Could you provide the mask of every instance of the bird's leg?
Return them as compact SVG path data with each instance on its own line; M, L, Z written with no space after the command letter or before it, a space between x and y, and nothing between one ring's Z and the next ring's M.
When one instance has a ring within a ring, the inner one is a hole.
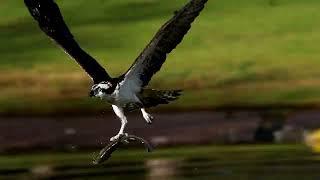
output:
M114 141L118 139L123 135L125 135L124 132L125 127L127 123L127 119L125 115L124 116L124 112L123 108L119 107L115 105L112 105L112 107L115 113L119 118L121 121L121 127L117 135L111 138L110 137L110 141Z
M143 116L145 120L148 124L151 124L153 119L154 119L153 116L146 112L144 108L141 108L141 111Z

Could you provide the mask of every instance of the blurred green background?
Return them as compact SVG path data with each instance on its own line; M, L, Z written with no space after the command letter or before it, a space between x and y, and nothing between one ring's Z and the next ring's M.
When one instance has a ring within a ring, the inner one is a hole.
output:
M184 89L185 93L180 100L168 106L159 107L165 109L205 109L218 107L267 106L291 105L296 106L317 105L320 101L320 79L319 62L320 56L318 43L320 39L320 25L317 21L320 17L318 12L320 1L316 0L303 1L299 0L210 0L201 15L193 25L192 29L175 51L171 53L161 71L153 79L149 87L164 89ZM0 77L0 112L5 113L53 113L64 111L82 110L95 112L105 108L106 104L87 98L90 80L80 67L42 33L27 11L22 0L2 0L0 6L0 52L1 56ZM187 1L181 0L113 0L67 1L57 0L67 23L82 47L99 60L111 75L116 76L126 71L137 56L164 22L172 16L174 10L178 9Z
M169 105L157 107L154 111L156 119L154 125L146 127L140 114L130 114L128 132L145 137L157 146L156 151L150 155L135 147L117 151L109 162L100 166L92 166L91 161L93 156L119 128L119 122L113 114L101 112L111 111L110 107L100 100L89 98L88 92L92 83L90 79L78 65L42 33L28 12L22 0L0 0L0 179L147 179L222 179L256 180L279 179L284 180L319 179L320 157L314 152L319 152L320 133L312 133L319 127L320 83L320 45L319 0L210 0L181 44L169 56L161 71L151 80L150 87L161 89L184 89L184 94L179 100ZM113 77L124 73L157 31L187 0L56 0L67 23L79 44L101 63ZM314 153L303 144L313 147ZM259 144L276 142L280 144Z

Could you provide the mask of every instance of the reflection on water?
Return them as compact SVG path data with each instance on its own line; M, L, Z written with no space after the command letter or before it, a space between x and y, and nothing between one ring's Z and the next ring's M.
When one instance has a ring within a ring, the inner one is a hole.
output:
M55 167L46 165L36 166L29 170L21 171L22 170L10 171L12 172L1 170L0 179L77 179L102 179L106 178L111 179L135 179L156 180L161 179L170 180L193 179L207 179L230 180L238 179L267 180L271 179L294 180L310 179L315 180L320 179L320 162L317 160L301 160L297 161L286 160L274 162L272 160L268 161L264 161L248 162L244 161L240 162L236 162L220 163L213 160L206 159L198 160L187 160L161 159L157 159L145 160L144 165L139 162L135 163L129 162L130 163L122 162L121 164L115 163L108 164L98 167L94 167L90 165L58 166Z
M43 178L49 177L53 175L54 173L54 168L52 166L48 165L40 165L36 166L30 169L30 173L32 174L31 176L38 179Z
M125 153L120 157L113 157L111 161L101 165L95 166L89 163L88 156L75 156L71 154L63 154L60 156L52 156L52 154L35 156L31 155L32 159L27 156L21 157L11 156L6 159L7 163L1 162L7 158L0 157L0 180L1 179L104 179L113 180L118 179L126 179L133 180L137 179L150 180L176 180L193 179L238 180L278 180L316 180L320 179L320 156L313 154L307 150L302 148L293 148L289 145L284 151L282 146L275 151L269 147L269 151L258 146L248 151L245 146L235 148L233 147L220 150L213 150L210 148L204 151L187 148L192 150L191 154L175 156L175 153L180 153L181 149L173 151L164 156L148 157L141 158L140 153L126 157ZM44 162L40 163L42 158L49 159ZM23 158L29 159L25 162Z
M147 170L148 168L147 180L156 180L160 178L165 179L171 179L178 174L179 174L178 167L182 162L180 160L172 159L149 159L151 160L147 160L145 164L146 164Z

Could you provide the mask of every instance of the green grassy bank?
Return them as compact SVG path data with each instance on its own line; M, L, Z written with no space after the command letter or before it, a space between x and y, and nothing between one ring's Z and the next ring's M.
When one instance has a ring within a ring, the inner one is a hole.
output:
M166 107L172 109L205 108L227 106L255 106L287 104L295 105L320 104L320 60L319 46L320 38L319 9L320 1L316 0L210 0L206 8L194 24L192 29L183 42L169 57L162 70L155 77L150 85L155 88L168 89L185 89L184 95L179 101ZM88 98L87 93L91 82L79 66L52 43L39 29L28 13L21 0L1 0L0 6L0 112L4 113L27 112L43 113L69 111L84 109L92 110L103 109L105 105ZM173 11L181 7L187 1L183 0L111 0L107 1L95 0L90 1L78 0L67 1L57 0L68 23L76 38L82 46L101 62L112 76L119 75L126 70L162 24L171 16Z

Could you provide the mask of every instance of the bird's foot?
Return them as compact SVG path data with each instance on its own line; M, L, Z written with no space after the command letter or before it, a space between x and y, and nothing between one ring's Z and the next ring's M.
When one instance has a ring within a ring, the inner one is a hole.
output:
M145 113L143 113L143 116L145 120L148 124L152 124L152 122L154 119L154 118L151 114Z
M114 142L118 140L124 136L128 136L128 134L126 133L118 133L117 135L111 138L110 139L111 142Z

